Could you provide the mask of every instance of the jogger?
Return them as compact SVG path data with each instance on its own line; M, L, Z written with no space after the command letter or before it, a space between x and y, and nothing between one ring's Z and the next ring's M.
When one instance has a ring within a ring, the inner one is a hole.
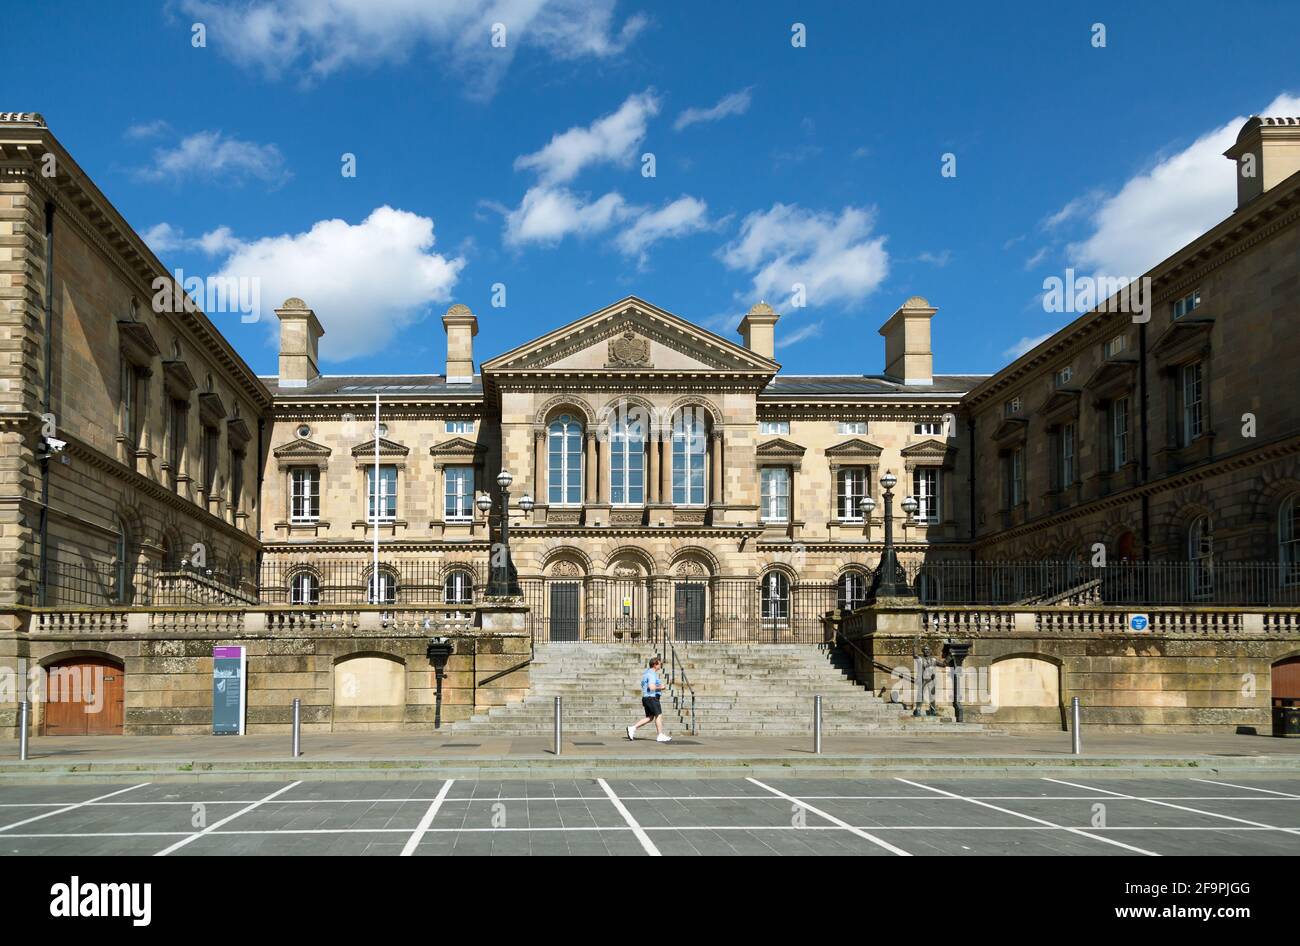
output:
M640 683L643 709L647 715L626 729L629 740L636 740L635 732L642 726L653 721L656 728L658 742L670 742L672 737L663 732L660 693L667 688L660 675L662 660L656 656L649 661L648 669L641 676Z

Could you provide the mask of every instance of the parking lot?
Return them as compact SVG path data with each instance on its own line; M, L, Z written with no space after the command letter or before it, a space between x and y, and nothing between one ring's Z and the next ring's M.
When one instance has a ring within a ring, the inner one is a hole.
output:
M1142 777L1114 779L1082 772L1079 778L1006 777L974 779L955 778L616 780L388 780L110 785L0 784L0 852L9 855L450 855L1006 855L1081 854L1118 856L1300 854L1300 778L1232 777Z

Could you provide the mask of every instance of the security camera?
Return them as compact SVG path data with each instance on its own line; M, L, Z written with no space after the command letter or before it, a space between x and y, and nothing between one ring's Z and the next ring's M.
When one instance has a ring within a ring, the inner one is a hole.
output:
M67 447L67 442L63 440L51 437L46 437L45 442L46 446L51 453L60 453Z

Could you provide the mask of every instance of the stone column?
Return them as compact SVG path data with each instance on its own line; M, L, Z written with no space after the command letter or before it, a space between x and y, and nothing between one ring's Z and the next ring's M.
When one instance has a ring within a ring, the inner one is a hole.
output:
M542 428L534 431L534 468L533 485L535 502L544 504L548 502L548 496L546 490L546 430Z
M587 430L586 435L585 464L584 501L593 505L596 501L597 464L596 445L596 435L594 431Z
M445 503L445 467L441 462L433 464L433 504L431 520L445 523L446 518ZM475 470L476 481L474 486L477 486L477 470Z
M653 430L647 442L647 446L649 454L649 467L647 488L649 504L660 503L660 451L661 443L658 430Z
M711 503L716 504L722 503L723 489L722 491L723 479L722 465L723 461L723 432L719 430L713 430L711 440L711 480L710 487Z
M611 445L609 437L597 438L599 456L598 471L598 497L601 504L609 504L610 500Z
M673 502L672 491L672 458L673 442L670 435L666 434L661 442L662 458L660 469L660 503L669 503Z

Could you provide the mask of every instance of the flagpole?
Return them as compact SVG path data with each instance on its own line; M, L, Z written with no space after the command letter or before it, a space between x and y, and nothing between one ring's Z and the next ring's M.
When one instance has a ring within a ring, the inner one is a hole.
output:
M379 603L379 508L380 486L380 395L376 391L375 400L373 496L373 555L371 589L372 603Z

